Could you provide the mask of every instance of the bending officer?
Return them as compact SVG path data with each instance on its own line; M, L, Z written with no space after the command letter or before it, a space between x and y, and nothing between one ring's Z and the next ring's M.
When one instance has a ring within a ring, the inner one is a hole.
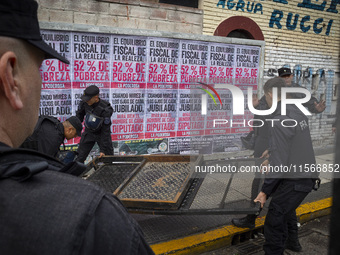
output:
M39 118L36 126L32 135L26 139L24 143L21 146L21 148L33 149L51 156L55 158L60 150L60 146L63 144L65 139L69 140L81 135L82 125L80 121L76 116L72 116L63 122L61 122L56 118L52 116L47 116L43 115L38 117Z

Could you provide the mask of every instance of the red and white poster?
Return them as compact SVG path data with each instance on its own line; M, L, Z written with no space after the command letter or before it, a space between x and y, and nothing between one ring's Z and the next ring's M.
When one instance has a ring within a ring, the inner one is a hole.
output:
M114 141L121 141L135 139L145 139L145 125L146 101L145 97L146 89L147 67L147 39L143 37L139 37L112 35L112 43L111 51L112 61L110 65L110 70L112 71L111 82L111 95L110 102L113 108L112 123L112 137Z

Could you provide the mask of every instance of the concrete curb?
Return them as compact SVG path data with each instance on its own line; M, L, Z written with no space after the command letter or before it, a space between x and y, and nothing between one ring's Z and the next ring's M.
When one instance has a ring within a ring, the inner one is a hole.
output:
M221 227L204 233L200 233L182 238L151 245L151 247L156 254L196 254L224 247L230 247L234 236L253 231L246 228L239 228L232 225L227 226ZM332 197L313 202L300 205L296 211L300 223L304 223L313 219L330 214L332 203ZM266 217L264 216L256 220L256 228L262 228Z

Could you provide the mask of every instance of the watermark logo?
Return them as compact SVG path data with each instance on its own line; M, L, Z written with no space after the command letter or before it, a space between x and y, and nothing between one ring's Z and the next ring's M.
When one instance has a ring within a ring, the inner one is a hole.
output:
M287 104L291 104L296 105L297 108L307 116L309 116L312 114L302 105L309 101L311 97L311 93L307 89L303 88L291 87L285 87L281 89L281 111L282 115L286 115L286 108ZM245 108L244 101L244 95L243 91L239 88L233 85L227 84L215 84L215 89L227 89L231 92L232 96L232 111L233 115L244 115ZM254 114L262 116L269 115L275 111L277 107L277 102L278 97L277 88L272 89L273 100L273 104L269 109L265 110L259 110L254 108L252 100L253 91L251 85L247 91L247 101L248 109ZM212 94L208 90L200 88L207 93L203 94L201 96L202 103L201 114L206 116L208 107L207 98L208 93L212 97L216 105L216 101ZM287 94L288 95L292 93L300 93L306 96L302 98L288 98ZM220 97L216 90L211 86L206 84L200 83L205 86L206 86L214 92L222 105L222 102Z
M217 103L214 97L211 92L206 89L201 88L197 88L205 92L208 93L206 94L202 94L202 107L201 112L202 110L202 115L206 115L207 111L207 100L207 94L210 96L213 100L216 106L217 104ZM207 84L200 82L198 83L204 86L205 86L214 92L218 99L222 107L222 101L219 94L217 92L213 87ZM204 110L204 114L203 112Z

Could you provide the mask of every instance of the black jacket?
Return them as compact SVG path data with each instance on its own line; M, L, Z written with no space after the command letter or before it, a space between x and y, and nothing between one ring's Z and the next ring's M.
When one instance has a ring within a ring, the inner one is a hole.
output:
M264 115L266 116L260 115L254 115L254 119L259 119L263 121L263 126L254 128L255 135L254 152L254 157L261 157L263 153L269 146L269 137L268 139L269 134L268 127L268 123L265 119L271 118L271 115ZM263 96L259 101L259 105L255 108L258 110L265 110L269 109L268 105L266 101L265 96Z
M287 110L286 115L281 115L281 102L279 102L276 111L272 114L272 118L279 121L273 121L273 128L271 123L269 126L269 148L270 156L269 160L271 166L286 166L290 171L286 173L282 171L267 173L264 184L263 183L262 191L268 195L275 191L276 188L282 179L288 179L295 180L297 185L302 189L307 192L311 191L313 187L313 183L311 180L314 175L305 168L305 164L311 165L315 163L315 157L309 128L308 119L295 105L287 105Z
M94 104L90 106L85 102L81 101L76 112L76 116L80 119L81 122L83 122L86 115L91 113L99 117L103 118L103 121L100 128L98 130L94 131L85 126L85 132L82 134L90 133L97 136L100 136L100 144L103 148L99 148L101 152L107 151L104 148L108 148L109 148L109 144L112 143L111 138L111 117L113 113L113 109L110 104L110 103L104 100L100 99L99 102Z
M254 127L255 135L254 156L256 157L260 157L265 150L269 148L268 139L269 132L268 129L268 124L265 120L267 117L267 119L272 117L271 115L265 116L254 115L254 119L260 119L264 121L264 125L261 127ZM311 113L319 113L316 109L314 104L319 102L318 101L315 97L312 96L310 100L307 102L303 104ZM256 109L260 110L264 110L269 109L268 105L265 99L265 96L262 96ZM290 93L291 98L304 98L305 96L304 94L300 93ZM292 83L291 87L302 87L297 84L296 83Z
M319 113L319 112L315 107L315 103L318 103L318 101L315 97L311 96L311 99L307 102L303 104L311 113ZM290 93L290 96L293 98L303 98L306 96L302 93ZM291 87L302 87L299 84L293 83L292 83Z
M14 150L4 144L0 143L0 244L0 254L24 254L28 255L39 254L58 254L62 255L75 254L85 255L90 254L154 254L146 242L139 226L130 216L117 198L92 183L59 171L63 165L54 159L33 151L21 150Z
M64 127L62 123L56 118L51 116L46 116L42 115L44 116L39 116L39 118L35 128L33 134L25 140L21 147L22 148L32 149L48 155L54 157L56 157L61 145L64 141L65 137L64 132Z

